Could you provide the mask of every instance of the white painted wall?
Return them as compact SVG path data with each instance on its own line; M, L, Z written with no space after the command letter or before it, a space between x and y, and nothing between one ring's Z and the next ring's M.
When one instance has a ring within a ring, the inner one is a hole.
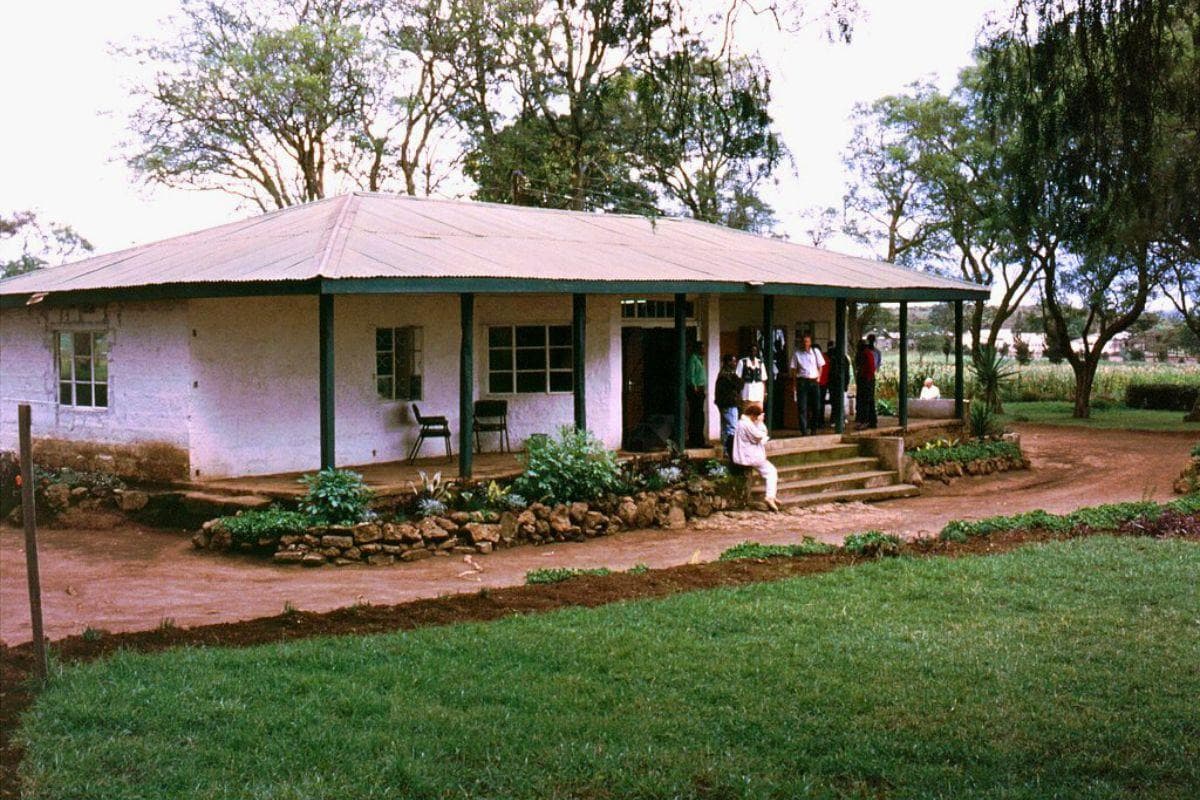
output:
M186 306L179 301L113 303L83 308L38 306L0 311L0 449L17 449L17 403L31 403L34 438L59 438L109 444L161 442L185 449L189 446L188 417L189 366ZM55 331L105 330L110 340L108 409L63 407L58 404L54 341Z

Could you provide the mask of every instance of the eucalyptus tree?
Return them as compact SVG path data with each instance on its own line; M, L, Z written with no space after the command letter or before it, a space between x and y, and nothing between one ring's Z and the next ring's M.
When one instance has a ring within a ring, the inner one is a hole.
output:
M39 219L36 211L22 210L0 215L0 280L66 261L93 251L92 244L67 224Z

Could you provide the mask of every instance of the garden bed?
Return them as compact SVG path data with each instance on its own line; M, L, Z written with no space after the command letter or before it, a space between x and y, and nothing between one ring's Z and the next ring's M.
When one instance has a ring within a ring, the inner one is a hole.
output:
M962 476L978 476L1029 468L1030 462L1020 448L1019 438L1009 435L998 439L961 442L943 440L929 443L908 453L909 457L919 467L923 480L940 480L945 483Z

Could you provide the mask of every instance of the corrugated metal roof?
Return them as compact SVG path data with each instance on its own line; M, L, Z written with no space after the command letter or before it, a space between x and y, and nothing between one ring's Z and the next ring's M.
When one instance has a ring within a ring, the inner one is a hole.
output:
M0 281L0 295L22 295L172 285L302 281L314 279L524 279L533 281L763 283L881 290L918 289L979 293L984 288L880 262L745 233L689 219L589 213L367 193L352 193Z

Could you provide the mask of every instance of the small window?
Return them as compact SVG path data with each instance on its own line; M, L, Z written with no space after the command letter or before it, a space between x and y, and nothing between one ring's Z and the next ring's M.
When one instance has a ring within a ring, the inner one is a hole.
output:
M58 375L59 404L65 406L107 408L109 403L108 382L108 342L106 333L93 331L63 331L56 334L56 356Z
M573 356L570 325L519 325L515 326L493 326L488 328L488 389L490 394L536 393L566 393L573 391Z
M375 383L378 396L388 400L421 400L423 364L422 355L422 327L407 326L396 328L376 328L376 342Z
M621 301L621 313L623 319L673 319L675 311L675 300L625 299ZM689 319L694 318L694 303L688 300L685 304L685 316Z

